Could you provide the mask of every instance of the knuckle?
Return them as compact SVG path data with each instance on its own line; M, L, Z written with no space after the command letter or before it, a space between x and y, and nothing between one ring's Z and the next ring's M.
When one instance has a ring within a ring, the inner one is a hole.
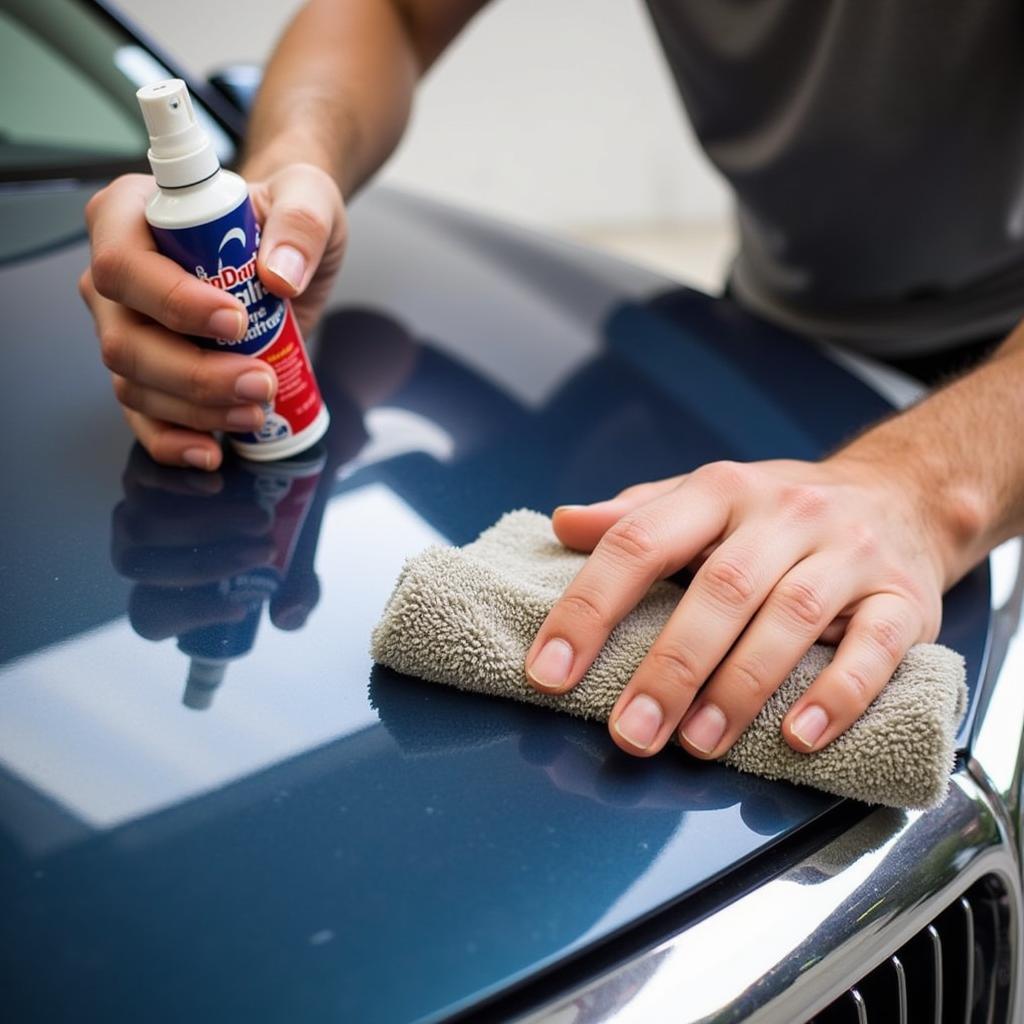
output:
M94 193L85 204L84 211L84 216L87 227L91 229L101 206L109 194L109 190L110 186L105 186Z
M120 375L114 374L112 378L112 384L115 397L122 406L140 411L140 403L138 399L138 391L130 382Z
M103 363L110 371L130 377L132 347L129 339L120 329L108 327L101 331L99 337L101 357Z
M646 493L650 487L650 483L637 483L629 486L620 490L614 497L621 499L635 497L640 497Z
M865 559L874 558L880 550L880 539L875 527L861 523L852 528L851 542L853 552L858 559Z
M649 655L651 666L659 680L665 682L670 688L680 691L686 695L691 695L697 691L703 682L698 660L692 651L677 642L662 644L652 649Z
M217 425L211 422L211 417L203 410L197 408L188 403L184 403L179 407L158 417L170 424L192 430L204 432L214 429Z
M702 571L702 580L704 587L716 603L727 606L746 605L753 599L756 589L755 581L750 571L742 561L734 557L719 556L711 559L706 563Z
M780 495L783 508L792 519L803 522L821 519L831 509L831 500L825 488L811 484L793 484L783 488Z
M785 621L797 624L802 631L806 629L812 631L823 629L827 625L825 604L816 587L804 581L798 580L788 580L779 584L774 593L774 603Z
M744 464L727 460L723 460L703 466L696 472L717 490L729 493L735 493L744 489L749 481L750 468Z
M561 602L562 611L575 620L581 620L585 623L597 626L604 626L608 620L607 613L598 600L583 590L575 590L564 595Z
M92 275L90 269L86 268L79 277L78 282L78 291L80 296L87 306L91 306L93 295Z
M178 447L165 430L158 430L152 435L140 440L150 456L158 463L166 465L179 465Z
M105 247L94 250L91 265L91 270L93 282L98 292L108 298L116 299L120 293L125 271L125 258L122 252L115 248Z
M874 690L866 674L856 668L848 667L840 670L834 678L841 689L846 692L853 702L859 706L867 706L874 697Z
M330 233L331 224L321 213L309 207L301 205L289 205L277 211L277 218L286 229L294 232L303 238L313 238L318 239L326 237Z
M902 598L903 600L913 604L921 604L927 601L926 595L928 591L922 584L921 580L917 578L900 566L892 566L885 575L888 590Z
M891 617L877 617L872 619L863 627L862 635L887 664L894 664L900 660L904 654L903 631L900 624Z
M187 375L187 396L190 401L202 406L214 404L218 396L218 389L214 380L211 376L209 354L200 348L190 360Z
M741 692L742 697L748 698L760 707L773 690L769 682L768 677L763 665L750 659L744 659L733 663L728 670L728 678Z
M934 642L940 632L943 614L942 599L941 595L936 592L931 595L930 599L926 599L922 615L920 638L921 642Z
M164 325L174 329L181 329L189 322L190 305L184 292L189 280L186 276L179 276L171 286L163 295L160 301L160 320Z
M624 517L616 522L606 533L602 542L605 550L619 561L636 562L646 565L659 560L659 546L656 533L647 518L633 514Z

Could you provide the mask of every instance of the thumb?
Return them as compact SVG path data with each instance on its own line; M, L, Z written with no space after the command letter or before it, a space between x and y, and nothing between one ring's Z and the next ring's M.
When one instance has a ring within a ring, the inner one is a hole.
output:
M286 298L298 296L306 289L329 246L333 249L341 249L344 232L344 213L338 186L325 172L311 165L288 166L267 180L262 186L263 194L254 197L258 208L262 207L265 213L257 265L259 277L272 292Z
M627 488L611 499L584 505L563 505L555 509L552 515L553 529L559 540L568 547L582 551L592 551L608 529L629 512L676 488L686 476L676 476Z

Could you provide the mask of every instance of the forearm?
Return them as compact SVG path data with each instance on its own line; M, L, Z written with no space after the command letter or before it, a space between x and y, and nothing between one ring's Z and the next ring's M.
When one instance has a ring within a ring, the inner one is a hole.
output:
M408 119L416 83L424 71L481 5L481 0L310 0L288 27L269 63L250 121L243 174L252 179L263 178L287 163L308 161L334 176L346 199L374 173L396 147Z
M918 495L923 513L938 540L946 585L951 585L1003 540L1024 532L1024 323L1020 324L985 364L904 412L868 431L832 457L838 462L848 459L877 464L883 473L898 473Z

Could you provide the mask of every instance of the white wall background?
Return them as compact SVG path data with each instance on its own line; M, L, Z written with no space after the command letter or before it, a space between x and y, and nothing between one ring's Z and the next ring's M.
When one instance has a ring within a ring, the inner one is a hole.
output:
M695 145L641 0L499 0L484 10L430 73L421 91L411 131L385 172L385 178L533 225L576 232L599 229L660 230L692 224L702 231L723 221L729 205L726 192ZM298 0L246 0L241 5L197 0L122 0L136 22L193 71L203 73L230 61L263 61L279 32L299 5Z

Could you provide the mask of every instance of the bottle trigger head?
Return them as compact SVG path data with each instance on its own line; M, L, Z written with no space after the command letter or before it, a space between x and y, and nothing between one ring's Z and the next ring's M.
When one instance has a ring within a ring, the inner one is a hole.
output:
M136 94L141 108L150 143L148 158L158 185L165 188L177 188L198 183L216 173L220 165L211 140L198 121L185 82L180 79L169 79L141 87Z

